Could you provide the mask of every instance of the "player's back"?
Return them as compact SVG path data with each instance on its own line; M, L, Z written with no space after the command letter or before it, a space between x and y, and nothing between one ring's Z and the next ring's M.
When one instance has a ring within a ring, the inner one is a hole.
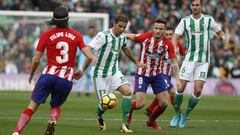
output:
M76 56L76 52L78 47L82 48L85 47L82 37L80 33L70 28L53 28L43 34L40 39L37 49L37 50L42 52L46 49L47 58L48 62L44 70L43 69L43 74L50 74L58 76L65 79L72 80L73 71L73 67L75 62Z

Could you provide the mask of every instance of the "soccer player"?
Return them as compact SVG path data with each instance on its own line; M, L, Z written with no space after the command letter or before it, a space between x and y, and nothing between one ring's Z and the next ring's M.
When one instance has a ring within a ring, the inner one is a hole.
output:
M160 72L164 74L168 79L166 79L167 81L167 89L170 97L170 101L173 107L174 107L174 96L175 90L173 85L171 81L171 63L167 62L163 62L165 61L161 62L162 65L160 67ZM155 97L147 108L145 112L146 115L149 116L150 116L152 112L156 105L157 107L158 103L157 97ZM172 27L168 26L167 27L165 32L165 36L169 39L172 40L173 35L174 31ZM185 47L179 42L177 42L177 47L179 48L178 52L175 53L179 53L182 57L185 53Z
M97 65L92 67L92 78L97 97L100 102L102 96L105 94L115 90L119 91L123 96L122 102L123 122L120 129L122 132L129 133L133 132L129 128L128 122L127 122L131 107L131 100L132 96L129 84L125 76L121 72L119 68L119 63L118 61L121 49L125 55L135 64L141 69L145 68L145 65L137 61L132 54L130 50L126 45L127 40L125 34L123 33L126 27L128 22L128 18L122 15L116 17L113 27L107 30L99 32L95 38L90 42L89 47L92 51L93 48L96 53L96 57L99 59ZM106 110L103 109L99 103L97 109L96 116L98 124L101 130L106 130L106 126L104 121L103 114ZM82 68L79 72L85 71L89 64L89 60L87 58Z
M87 34L83 36L83 41L84 39L85 44L89 44L91 40L92 40L96 33L96 29L95 26L92 25L88 27ZM84 86L85 86L84 88L86 91L86 96L89 96L90 94L91 78L90 72L91 68L91 66L90 66L86 69L85 73L86 77L86 82ZM84 63L85 59L85 57L81 51L79 49L77 52L78 59L79 57L78 62L78 68L81 68ZM81 94L82 78L77 81L76 80L77 94L79 97Z
M153 28L152 32L150 32L139 34L127 34L127 38L142 43L142 50L141 54L140 61L147 65L146 69L138 68L135 76L135 90L136 100L132 104L131 108L131 112L128 119L128 123L131 123L132 115L133 110L136 110L144 107L146 100L146 92L149 85L151 85L153 92L156 96L158 103L154 108L152 112L147 121L147 126L151 127L156 130L160 130L161 129L156 122L157 117L158 117L164 112L166 108L168 103L167 98L167 82L168 78L162 73L160 72L163 65L161 62L172 63L173 71L174 75L176 78L177 82L179 82L178 77L178 66L176 58L175 51L174 47L171 41L167 38L164 35L166 28L166 21L161 19L156 19Z
M52 20L48 22L56 27L49 30L41 35L40 39L37 46L36 51L35 57L33 58L31 70L28 82L31 83L32 79L37 68L39 64L44 51L45 49L47 56L48 62L46 66L36 84L34 90L32 94L31 100L27 108L25 108L20 117L18 121L13 135L19 135L30 120L33 114L37 109L40 104L45 103L45 102L50 93L51 97L50 105L51 107L49 112L50 118L47 129L46 130L45 135L53 135L56 123L59 118L61 110L61 106L67 98L72 88L72 80L74 75L73 68L75 60L77 48L80 48L84 55L93 60L92 62L95 63L95 58L87 47L85 45L81 33L78 32L68 27L68 20L69 18L67 9L59 5L54 11Z
M203 14L201 12L202 0L191 0L191 5L192 15L187 16L181 19L180 23L178 25L175 30L175 33L172 40L174 45L176 46L179 37L185 32L187 38L188 44L188 48L180 70L180 78L181 88L177 90L174 96L174 102L175 114L170 122L170 126L173 127L179 126L179 128L184 128L186 124L187 118L189 114L197 104L201 96L202 89L206 79L209 65L210 57L210 45L211 31L214 31L221 39L224 45L225 35L220 26L215 21L211 16ZM183 93L185 88L187 84L192 78L194 81L194 91L188 102L188 106L185 112L181 114L180 113L179 109L182 103L183 99Z

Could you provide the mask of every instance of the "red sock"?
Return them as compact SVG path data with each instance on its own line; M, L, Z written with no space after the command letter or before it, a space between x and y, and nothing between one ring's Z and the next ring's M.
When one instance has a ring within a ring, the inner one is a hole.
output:
M133 101L131 105L131 109L134 110L138 109L137 108L136 103L136 101Z
M156 97L155 97L152 101L150 105L148 106L147 110L152 112L154 108L158 105L158 101Z
M17 123L15 130L15 132L21 133L21 132L28 123L30 120L33 113L33 111L31 109L27 108L25 109L24 110L21 115Z
M149 119L152 123L154 121L165 111L166 107L160 107L160 105L157 105L153 110L151 115L150 115Z
M50 118L56 120L57 121L60 115L61 110L59 106L57 107L51 108L49 112Z
M174 95L170 95L170 101L173 107L174 107Z

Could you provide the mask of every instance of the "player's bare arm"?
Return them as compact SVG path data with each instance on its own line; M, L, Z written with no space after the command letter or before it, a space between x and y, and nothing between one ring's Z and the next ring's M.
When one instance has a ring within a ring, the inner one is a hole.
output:
M175 34L174 34L172 39L172 43L173 43L175 49L175 53L178 54L179 46L178 48L177 42L180 36L181 35Z
M225 46L226 45L225 34L223 31L220 31L216 33L220 38L222 42L223 45Z
M134 40L134 38L136 35L137 34L127 33L126 35L127 39Z
M132 54L129 48L127 46L126 48L122 48L122 50L127 57L137 66L142 68L146 68L147 66L144 64L136 60L134 56Z
M29 78L28 80L30 84L32 80L32 79L37 68L39 64L43 53L39 51L36 51L36 55L34 57L32 61L32 64Z
M92 61L93 66L95 66L97 62L97 58L94 56L93 55L91 52L92 48L89 46L86 47L81 50L84 54L86 57L84 64L81 69L78 70L74 73L73 78L77 80L78 80L83 76L84 72L87 68L91 62Z
M177 83L177 86L178 90L181 89L180 79L179 78L179 68L178 63L176 58L172 58L174 59L171 59L172 67L172 74L175 78Z

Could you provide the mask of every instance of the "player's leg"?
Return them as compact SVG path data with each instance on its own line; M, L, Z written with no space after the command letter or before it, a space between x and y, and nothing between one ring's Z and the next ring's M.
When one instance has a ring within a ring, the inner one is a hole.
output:
M27 125L31 118L33 114L37 109L40 104L45 103L46 100L50 92L49 87L51 82L49 80L45 75L41 75L35 86L35 87L32 93L32 98L27 108L25 108L18 120L16 127L14 132L17 134L17 133L21 133L25 126Z
M110 79L110 84L111 84L109 88L111 90L117 90L121 93L123 97L122 100L122 107L123 119L123 123L120 128L120 130L123 132L130 133L133 131L129 129L128 121L128 117L130 113L131 107L131 102L132 94L130 86L125 76L119 71L118 70Z
M180 71L180 82L182 87L180 88L182 89L177 89L174 95L174 105L175 113L173 117L170 122L170 126L172 127L176 127L180 119L180 109L183 99L183 93L188 82L192 79L195 63L193 62L184 61L182 64Z
M52 84L51 98L50 105L51 106L49 110L49 115L50 117L47 128L45 132L45 135L53 135L55 130L56 124L60 116L61 111L61 107L64 103L66 100L70 92L71 92L73 82L60 78L56 76L50 76L52 80L54 80L55 83Z
M107 88L107 85L106 78L94 78L93 76L92 80L93 78L93 82L95 93L96 91L97 98L99 102L99 104L97 106L96 117L97 123L101 131L102 129L102 131L106 130L106 126L105 121L103 117L103 115L106 110L103 109L101 105L101 100L102 96L108 92L106 88Z
M167 92L168 82L166 76L163 75L165 74L160 74L152 78L151 83L152 88L154 93L155 94L158 101L158 104L153 110L147 121L147 126L149 126L156 130L160 130L160 128L156 122L156 120L165 110L168 104L167 96Z
M19 118L19 119L16 126L15 130L13 134L17 134L16 135L21 133L25 126L27 125L31 118L33 114L37 109L39 105L35 102L32 100L31 100L27 108L24 109L20 117Z
M90 96L90 91L91 81L91 77L90 73L87 73L86 76L86 86L85 84L86 88L85 86L86 90L86 96Z
M147 108L144 113L145 115L150 116L154 108L158 105L158 101L156 95L154 98Z
M189 114L194 108L197 104L201 96L201 93L206 79L209 65L208 63L197 63L194 74L194 81L195 79L194 87L194 91L192 95L189 100L187 109L183 114L181 117L180 121L179 122L179 126L180 128L184 128L186 124L187 118Z
M82 81L83 79L81 77L80 79L76 81L76 85L77 93L78 96L81 96L81 90L82 92L81 88L82 90L82 84L83 86Z
M145 105L146 97L146 93L149 83L149 77L142 76L137 74L135 74L135 86L134 91L136 99L136 100L132 102L131 107L130 115L129 115L128 119L128 123L130 124L132 119L132 115L133 111L141 108Z
M156 120L166 109L168 104L167 93L168 92L163 92L156 94L157 100L158 98L158 103L159 103L153 110L150 116L149 117L148 122L147 120L147 125L151 127L156 130L160 130L161 129L156 122Z

